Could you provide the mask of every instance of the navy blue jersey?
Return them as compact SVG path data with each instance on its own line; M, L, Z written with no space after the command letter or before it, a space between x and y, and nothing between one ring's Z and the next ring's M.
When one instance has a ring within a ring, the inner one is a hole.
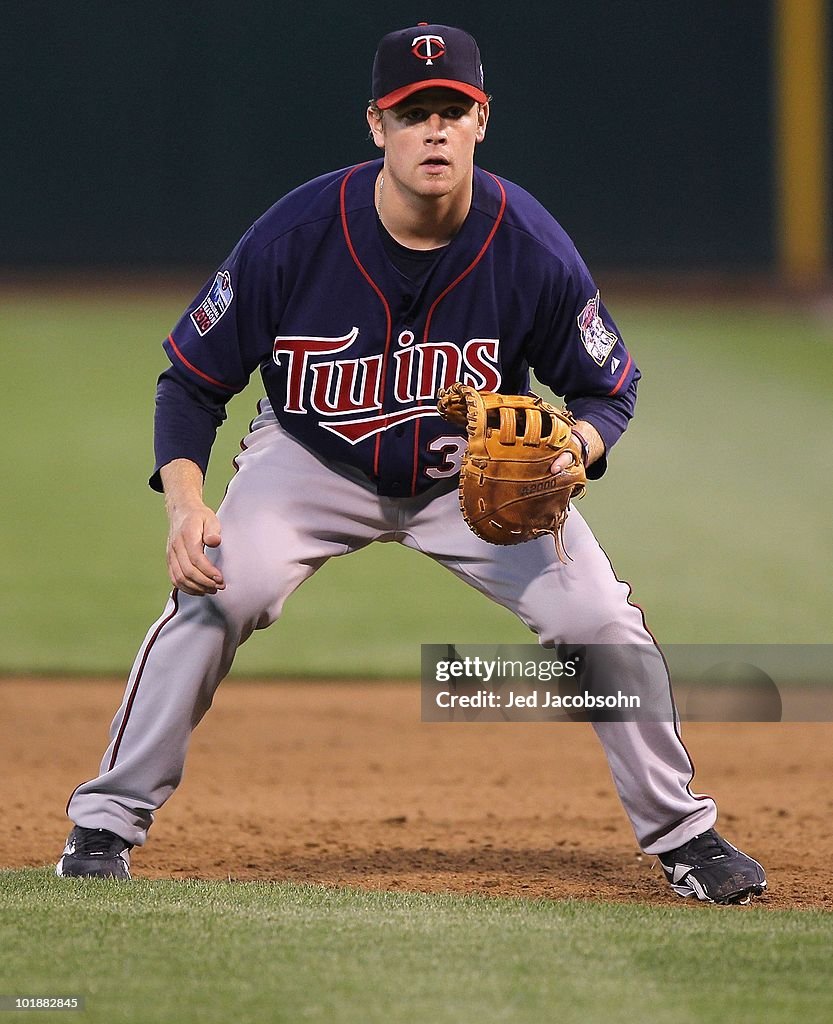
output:
M571 240L547 211L518 186L475 167L472 207L461 229L416 285L395 267L385 251L374 204L374 186L382 161L374 161L318 177L285 196L253 225L195 299L164 344L172 365L160 380L157 396L156 469L175 458L189 458L204 469L227 400L245 387L253 371L259 367L270 404L284 429L325 459L359 468L385 496L418 493L452 472L462 433L437 415L438 391L459 379L479 389L513 393L529 391L529 370L564 399L575 416L593 423L609 451L632 417L639 373ZM604 472L604 459L590 470L594 477Z

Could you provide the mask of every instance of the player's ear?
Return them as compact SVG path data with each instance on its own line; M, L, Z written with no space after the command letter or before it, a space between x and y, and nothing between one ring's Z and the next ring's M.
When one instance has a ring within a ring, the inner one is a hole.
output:
M489 116L489 103L478 104L477 117L477 123L476 142L479 143L483 141L485 137L487 124Z
M375 145L380 149L384 149L385 145L384 138L384 127L382 111L372 103L368 106L366 115L371 137Z

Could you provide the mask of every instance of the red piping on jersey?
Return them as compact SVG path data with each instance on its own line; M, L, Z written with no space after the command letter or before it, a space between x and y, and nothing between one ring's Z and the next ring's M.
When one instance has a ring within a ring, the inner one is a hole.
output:
M352 242L349 231L346 209L345 196L347 183L355 172L369 163L365 162L351 169L343 179L340 191L340 213L343 232L347 246L353 261L379 298L383 305L386 317L386 334L381 371L382 389L383 387L382 399L384 403L384 390L387 378L387 368L392 337L392 316L389 304L381 290L372 278L359 259ZM380 446L382 434L380 432L376 439L373 468L374 474L378 475L379 465Z
M608 397L614 397L620 389L626 378L632 364L632 357L628 353L628 359L624 369L617 383L612 390L608 393Z
M386 334L381 373L383 388L387 380L387 373L392 337L392 316L389 304L381 290L361 262L354 248L348 226L345 197L347 184L354 173L362 167L367 166L367 162L351 169L342 181L340 192L340 211L343 232L348 249L354 262L383 304L386 316ZM507 201L504 187L496 177L487 171L501 193L501 205L492 227L483 245L469 266L453 281L444 290L434 301L429 309L423 334L423 341L427 341L432 317L439 304L479 263L490 246L504 216ZM415 428L414 457L411 490L415 494L418 474L418 449L420 425L418 421ZM380 446L382 433L377 436L374 457L374 474L378 475Z
M493 225L483 245L469 266L453 281L447 286L433 302L428 313L423 334L423 343L427 342L432 318L435 311L439 304L479 263L489 248L502 221L505 212L507 201L506 192L500 181L491 172L484 172L489 175L498 187L501 197L501 204ZM418 450L420 427L419 420L415 428L414 456L411 489L412 494L416 493L418 473Z
M450 291L458 285L478 264L490 246L504 216L507 201L505 190L500 181L489 172L485 172L491 177L498 187L501 195L501 204L493 226L485 242L472 262L435 300L429 310L423 335L423 342L427 342L432 317L437 307Z
M413 468L411 484L411 495L416 495L419 461L419 451L420 431L421 421L417 420L415 424L413 454Z
M174 589L172 595L174 607L171 613L161 621L147 644L126 706L124 715L114 746L110 761L107 770L112 770L115 765L120 746L132 709L149 654L161 631L176 614L178 610L178 590Z
M185 366L195 374L209 383L224 390L235 393L235 389L224 384L201 371L191 363L187 359L176 344L172 334L169 334L168 339L176 355Z

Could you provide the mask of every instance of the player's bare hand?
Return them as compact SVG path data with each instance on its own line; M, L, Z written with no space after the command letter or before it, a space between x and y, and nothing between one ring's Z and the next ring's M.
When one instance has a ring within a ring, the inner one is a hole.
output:
M221 571L205 556L205 547L217 548L221 542L221 525L215 513L206 505L200 504L182 509L170 509L170 526L167 548L167 562L171 581L176 588L192 596L203 596L216 593L226 587Z
M571 452L565 451L554 460L550 467L550 472L555 476L574 465L575 460Z
M573 432L582 442L581 446L583 451L585 469L592 464L604 454L605 446L601 436L593 425L583 420L579 420L575 423ZM550 468L551 473L556 476L560 473L568 469L576 463L572 452L565 451L555 459Z

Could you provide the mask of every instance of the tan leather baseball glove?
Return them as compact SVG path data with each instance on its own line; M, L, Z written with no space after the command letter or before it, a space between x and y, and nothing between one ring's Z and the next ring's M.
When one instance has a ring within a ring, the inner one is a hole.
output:
M586 489L586 477L581 444L571 430L575 420L567 410L559 410L535 395L506 395L485 391L457 382L439 394L438 411L447 420L467 429L468 448L461 467L459 495L463 517L472 531L487 542L503 545L521 543L548 533L553 534L557 554L562 563L568 557L563 545L563 529L572 499L581 497ZM553 461L565 450L572 455L573 464L556 477L549 471Z

